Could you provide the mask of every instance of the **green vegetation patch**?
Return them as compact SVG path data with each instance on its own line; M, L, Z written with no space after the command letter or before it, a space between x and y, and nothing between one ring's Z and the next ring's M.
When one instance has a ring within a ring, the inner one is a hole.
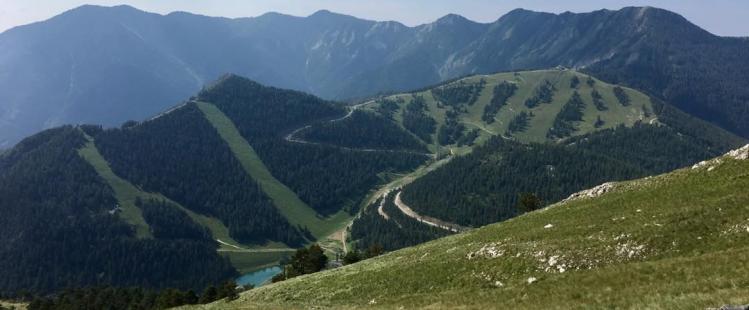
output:
M569 137L577 130L576 122L583 122L584 110L586 106L582 99L577 91L575 91L572 96L562 108L560 112L557 115L552 126L547 133L547 137L551 139L557 139Z
M402 117L402 123L405 128L427 143L432 143L432 135L436 129L436 122L433 117L427 114L429 109L423 96L417 96L415 94L405 107Z
M309 229L313 236L318 239L325 237L344 226L350 217L345 211L341 211L328 218L322 218L311 208L307 205L290 189L273 176L249 143L242 137L233 122L216 107L210 103L198 102L197 105L204 114L206 118L214 127L230 148L245 170L261 187L264 192L270 197L274 204L290 223Z
M490 124L494 122L497 114L501 108L507 104L507 100L515 94L517 87L515 84L504 81L496 85L493 90L493 95L491 101L484 107L484 111L482 119L485 123Z
M490 137L514 131L510 129L511 123L516 130L517 122L513 123L520 114L533 115L528 121L526 130L512 133L512 138L522 142L543 142L558 139L546 137L565 103L577 92L581 95L581 101L585 104L582 120L575 123L577 130L570 132L571 136L581 135L595 131L616 127L620 125L631 126L638 122L654 122L658 117L649 97L643 93L627 88L606 83L574 70L536 70L472 76L436 88L442 89L451 85L484 85L476 95L474 104L447 105L441 99L442 91L423 90L414 93L393 95L366 104L362 108L390 117L421 138L434 153L444 149L457 149L460 138L461 129L479 129L479 136L475 139L477 144L482 144ZM418 114L407 108L414 97L425 108L416 110ZM627 104L621 104L618 97L627 98Z
M118 177L112 170L107 162L99 152L95 146L91 138L87 137L90 140L78 151L80 156L86 160L109 185L115 191L115 196L118 202L120 211L119 216L126 222L134 227L138 238L151 238L153 237L140 209L135 204L137 197L143 197L141 192L130 183Z
M749 272L749 198L749 162L725 159L697 169L682 169L666 175L608 185L598 197L574 200L521 216L511 220L391 253L345 267L297 278L246 292L236 301L209 305L209 309L281 307L386 308L504 308L523 309L556 308L652 308L659 309L719 307L725 304L745 304L749 291L749 279L742 276Z
M149 193L141 190L128 181L117 176L111 169L108 163L99 152L94 143L90 140L84 147L79 150L79 154L94 167L97 172L113 189L121 209L120 215L125 221L134 226L139 237L151 237L151 233L149 228L143 217L142 212L136 205L136 200L139 198L143 200L154 200L167 202L171 205L177 207L188 215L194 221L209 230L214 238L226 242L222 246L230 245L237 246L241 246L241 244L230 237L228 229L222 222L215 218L202 215L194 212L186 208L166 197L158 193Z
M478 83L468 83L462 80L446 85L434 88L431 91L432 95L443 104L454 107L456 107L463 104L472 105L478 100L480 93L483 89L486 83L482 78Z
M187 214L194 222L209 230L213 238L219 241L219 253L229 258L233 266L241 273L262 267L276 264L285 255L294 251L279 244L273 244L263 247L249 247L238 242L229 235L229 230L220 220L193 212L172 200L158 193L151 193L142 191L132 184L113 173L107 162L101 155L96 148L93 141L89 141L84 147L79 150L79 154L94 167L97 172L113 189L121 209L120 216L127 222L135 227L138 238L153 238L151 231L143 216L142 210L136 206L137 199L163 201Z

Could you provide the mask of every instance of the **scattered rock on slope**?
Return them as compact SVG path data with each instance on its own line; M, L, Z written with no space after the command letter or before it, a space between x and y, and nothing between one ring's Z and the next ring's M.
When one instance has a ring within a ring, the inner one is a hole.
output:
M604 194L609 192L615 188L615 182L608 182L603 184L602 184L592 188L575 193L571 195L567 198L561 202L564 203L569 201L581 199L586 198L593 198L598 197Z

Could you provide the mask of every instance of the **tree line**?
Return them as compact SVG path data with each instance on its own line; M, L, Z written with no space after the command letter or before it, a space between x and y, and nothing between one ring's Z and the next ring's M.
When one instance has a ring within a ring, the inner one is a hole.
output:
M368 148L388 150L402 150L422 152L428 152L423 143L397 125L392 119L377 115L373 113L361 111L354 111L349 118L340 121L332 122L322 122L312 126L312 127L299 133L300 137L305 140L326 144L334 145L353 148Z
M330 215L343 209L354 212L359 202L371 187L382 181L378 175L383 172L412 170L427 158L421 155L386 152L366 152L346 150L336 146L303 144L285 141L284 136L293 130L314 122L334 119L345 115L346 111L341 105L299 92L267 87L240 77L230 76L212 87L200 93L198 99L214 104L235 124L239 132L252 146L274 177L290 188L306 203L323 215Z
M700 138L686 135L666 126L638 124L631 128L620 127L569 139L561 144L523 144L494 137L468 155L456 158L444 166L414 181L403 190L402 199L417 212L466 226L479 226L507 219L519 214L517 207L520 193L533 193L540 199L549 203L557 201L577 191L610 181L629 179L673 170L716 155L730 148L730 144L707 144Z
M102 285L125 286L138 286L155 289L170 287L199 290L207 286L235 277L236 271L227 260L216 253L217 245L200 234L166 233L167 237L158 231L154 239L137 239L133 228L121 219L119 214L113 211L118 206L112 189L77 152L86 141L81 130L71 126L65 126L40 133L21 142L0 161L0 241L4 245L0 250L0 293L11 296L29 294L44 295L56 292L67 287L82 287ZM146 219L157 227L174 224L181 225L188 222L183 219L175 222L164 221L161 212L147 213ZM175 233L185 228L173 227Z
M291 226L256 182L245 171L232 151L194 103L189 104L160 117L129 128L105 130L95 136L96 146L108 161L116 174L147 191L160 193L198 213L218 218L226 225L232 238L243 243L262 244L268 241L278 241L294 246L304 243L305 235L304 229Z

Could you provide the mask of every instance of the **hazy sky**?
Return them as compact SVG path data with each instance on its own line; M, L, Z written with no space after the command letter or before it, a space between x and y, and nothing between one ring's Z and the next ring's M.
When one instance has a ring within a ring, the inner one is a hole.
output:
M411 26L430 22L448 13L457 13L475 21L491 22L510 10L521 7L534 10L559 13L566 11L583 12L604 8L617 9L626 6L642 6L646 5L668 9L677 12L696 24L715 34L733 36L749 36L749 0L582 0L561 1L557 0L386 0L369 1L358 0L0 0L0 31L16 26L46 19L72 8L85 4L96 4L109 6L121 4L128 4L143 10L165 14L176 10L214 16L237 17L257 16L267 12L272 11L301 16L306 16L320 9L325 9L358 17L375 20L395 20Z

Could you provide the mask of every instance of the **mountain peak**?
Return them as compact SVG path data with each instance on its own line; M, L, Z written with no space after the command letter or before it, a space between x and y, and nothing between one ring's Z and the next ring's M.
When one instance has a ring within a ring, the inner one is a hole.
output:
M329 26L339 26L340 23L349 23L368 22L372 22L367 20L361 19L348 15L338 13L323 9L316 12L308 16L307 19L315 23L328 25Z
M436 23L445 24L455 24L460 23L473 22L460 15L451 13L439 18L436 22Z
M321 9L310 15L310 17L317 16L330 16L339 15L326 9Z
M337 13L324 9L320 10L319 10L312 14L308 16L308 18L317 19L323 19L327 20L334 19L357 19L355 17L343 14Z
M61 14L51 18L50 20L67 20L76 23L84 24L88 21L93 20L111 21L113 17L130 19L139 16L162 16L159 14L143 11L130 5L105 6L85 4L69 10Z
M132 6L128 5L105 6L88 4L85 4L69 10L65 13L88 13L111 12L121 12L119 13L128 12L144 12Z
M249 79L240 75L233 73L223 73L225 74L221 75L218 79L211 83L206 86L206 88L212 88L218 85L227 83L238 82L249 82L256 83L256 82Z

